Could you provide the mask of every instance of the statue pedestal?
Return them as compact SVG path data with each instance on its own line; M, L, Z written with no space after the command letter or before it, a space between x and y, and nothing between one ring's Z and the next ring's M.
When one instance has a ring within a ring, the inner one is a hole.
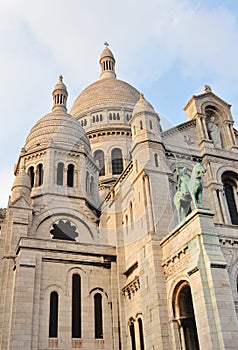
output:
M213 222L214 213L207 209L202 208L195 210L186 217L185 220L175 227L176 228L160 242L162 250L163 261L162 264L169 293L168 300L172 301L177 285L183 281L187 281L191 289L192 298L199 341L200 349L234 349L234 344L238 344L238 323L235 310L227 268L227 264L220 247L219 239L217 230Z

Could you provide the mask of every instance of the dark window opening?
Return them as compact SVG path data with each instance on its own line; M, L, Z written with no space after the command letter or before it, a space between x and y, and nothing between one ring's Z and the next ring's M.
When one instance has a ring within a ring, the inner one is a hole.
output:
M156 154L154 154L155 166L158 167L159 166L158 161L158 155Z
M102 295L98 293L94 295L94 312L95 330L95 338L98 339L102 339L103 337L103 330L102 311Z
M73 274L72 279L72 338L81 338L81 279L79 275L77 274Z
M58 163L57 170L57 185L63 185L63 180L64 164L62 163Z
M178 317L180 321L180 326L179 328L181 333L181 338L184 338L184 341L186 350L199 350L199 345L197 331L195 318L192 299L191 290L189 286L185 285L181 290L178 296L178 310L179 314Z
M96 163L99 167L100 170L99 175L100 176L104 176L105 174L105 167L104 156L104 152L100 150L99 150L94 153L94 159Z
M131 340L131 346L132 350L136 350L136 345L135 334L135 330L134 323L131 323L129 327Z
M141 318L139 318L138 321L139 330L140 346L140 350L144 350L145 349L144 344L144 340L143 327L143 323Z
M68 221L64 222L63 220L59 220L58 222L53 224L53 228L50 230L50 234L54 237L51 238L55 239L64 240L68 240L75 241L76 237L78 237L78 233L76 231L76 227L73 225Z
M73 187L74 183L73 184L74 180L74 166L73 164L69 164L68 166L67 173L67 186L69 187Z
M117 148L112 150L112 174L121 174L123 170L123 166L122 153L120 149Z
M34 180L35 176L34 172L34 168L32 165L28 170L28 174L30 178L31 188L34 186Z
M234 193L233 186L227 183L225 183L224 186L225 194L229 211L232 224L237 225L238 225L238 214L236 206L235 198Z
M58 293L56 292L52 292L50 295L50 307L49 326L49 337L52 338L57 338L58 336Z
M43 183L43 179L44 173L43 168L43 164L38 164L36 174L36 186L41 186Z

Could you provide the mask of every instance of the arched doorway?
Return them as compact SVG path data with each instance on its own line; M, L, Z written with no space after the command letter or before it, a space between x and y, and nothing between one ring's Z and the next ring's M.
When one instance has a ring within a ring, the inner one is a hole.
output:
M196 322L194 313L191 289L187 281L182 281L175 289L173 303L174 320L178 324L179 337L181 345L181 349L186 350L200 350L199 345L197 331Z

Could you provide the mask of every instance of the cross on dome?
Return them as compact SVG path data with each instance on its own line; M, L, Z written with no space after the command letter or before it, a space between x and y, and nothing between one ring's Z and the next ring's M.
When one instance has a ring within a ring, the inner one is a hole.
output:
M106 41L105 40L104 44L107 48L109 45L110 44Z

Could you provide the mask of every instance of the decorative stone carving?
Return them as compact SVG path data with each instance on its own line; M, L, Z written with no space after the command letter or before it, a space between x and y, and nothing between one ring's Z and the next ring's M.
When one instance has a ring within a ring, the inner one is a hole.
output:
M131 299L134 295L140 288L140 281L138 276L134 276L136 277L128 284L122 289L122 293L126 300L127 299Z
M78 233L76 231L76 227L71 224L72 223L68 221L64 222L63 220L59 220L58 222L53 224L53 228L50 231L53 237L52 237L53 239L66 240L70 240L75 241L75 239L78 235Z
M214 146L217 148L222 148L221 137L219 127L214 123L215 119L213 115L211 115L207 124L208 133L210 138L213 142Z
M165 279L167 280L171 277L175 276L178 272L183 271L187 267L189 260L189 258L188 247L186 247L176 255L174 256L169 260L162 264L162 266L164 270Z

